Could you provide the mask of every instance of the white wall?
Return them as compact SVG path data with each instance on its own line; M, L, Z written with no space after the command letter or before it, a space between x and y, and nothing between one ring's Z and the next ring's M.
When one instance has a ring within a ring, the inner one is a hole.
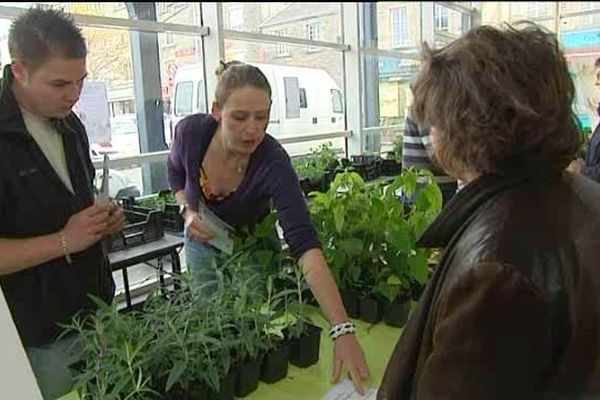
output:
M43 400L16 329L2 291L0 289L0 360L3 360L0 364L0 398L4 399L25 400Z

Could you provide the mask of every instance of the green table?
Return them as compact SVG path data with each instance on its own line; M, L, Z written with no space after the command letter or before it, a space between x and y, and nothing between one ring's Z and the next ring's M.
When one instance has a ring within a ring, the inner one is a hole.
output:
M277 383L271 384L260 382L256 391L245 398L251 400L261 400L284 399L288 400L321 399L334 386L330 381L332 371L333 355L333 344L328 335L329 324L319 310L315 309L312 316L314 323L324 328L321 335L320 358L318 363L306 369L302 369L289 364L287 377ZM373 325L354 319L357 329L357 336L365 352L371 375L367 383L369 387L379 387L388 360L400 336L402 329L387 326L383 322Z
M313 322L323 328L320 349L320 358L318 363L306 369L302 369L289 364L287 377L280 381L273 384L260 383L256 391L245 398L251 400L261 400L284 399L288 400L321 399L334 386L330 381L332 370L333 354L333 344L328 335L329 324L319 309L315 308L310 312ZM371 375L367 383L369 387L379 387L388 360L403 330L387 326L383 322L373 325L354 319L357 329L357 336L365 352ZM61 398L60 400L78 400L78 395L74 392Z

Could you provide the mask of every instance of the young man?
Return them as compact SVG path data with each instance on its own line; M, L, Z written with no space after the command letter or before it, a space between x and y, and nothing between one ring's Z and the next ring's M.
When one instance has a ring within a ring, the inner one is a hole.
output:
M72 385L68 364L75 361L69 347L73 338L55 341L61 330L60 323L69 323L75 314L94 310L88 294L97 296L108 302L112 301L114 283L100 241L103 236L122 230L124 222L123 210L115 206L95 204L93 190L94 169L89 154L89 145L85 129L70 109L78 100L86 74L86 45L80 31L62 11L34 8L25 12L14 21L9 31L9 48L13 64L4 67L0 93L0 283L40 387L45 398L57 398L69 391Z
M580 173L597 182L600 182L600 124L598 124L594 130L590 139L589 145L586 152L585 161L579 158L571 162L568 168L570 171ZM600 58L597 58L594 63L595 69L595 81L594 85L600 89ZM600 114L600 105L598 105L597 113Z

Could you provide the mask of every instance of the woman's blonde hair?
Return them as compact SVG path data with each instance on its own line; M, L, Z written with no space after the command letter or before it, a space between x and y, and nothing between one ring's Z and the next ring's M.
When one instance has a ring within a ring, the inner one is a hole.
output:
M239 61L233 61L225 62L221 61L215 72L218 78L217 87L215 93L215 100L218 105L223 107L232 91L243 87L250 86L263 90L267 94L270 100L272 95L271 87L266 77L259 68Z

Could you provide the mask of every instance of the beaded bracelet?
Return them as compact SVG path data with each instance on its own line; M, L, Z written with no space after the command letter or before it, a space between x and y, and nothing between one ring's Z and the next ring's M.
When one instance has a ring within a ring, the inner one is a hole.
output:
M340 323L336 324L330 329L329 333L332 340L334 340L343 335L355 333L356 331L355 325L350 321Z

